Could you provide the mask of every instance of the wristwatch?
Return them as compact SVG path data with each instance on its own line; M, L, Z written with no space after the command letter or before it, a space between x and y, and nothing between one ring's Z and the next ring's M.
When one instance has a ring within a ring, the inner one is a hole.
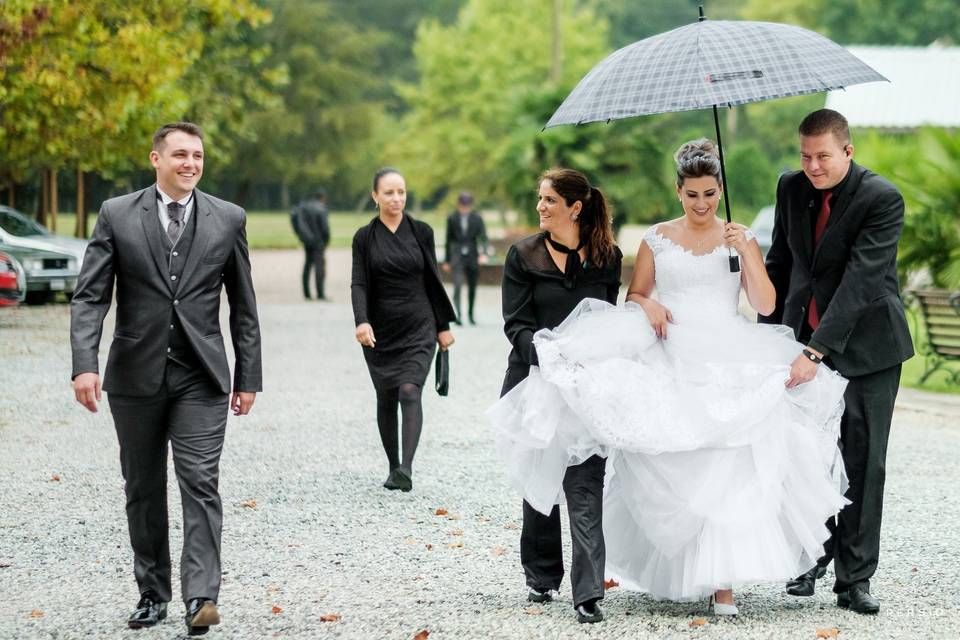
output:
M814 363L818 364L822 362L822 358L814 353L810 350L806 348L802 349L802 354L809 360Z

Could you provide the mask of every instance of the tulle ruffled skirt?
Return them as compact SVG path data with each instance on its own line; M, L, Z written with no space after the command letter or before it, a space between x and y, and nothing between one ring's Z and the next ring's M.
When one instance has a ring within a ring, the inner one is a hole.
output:
M608 576L622 585L670 600L700 599L720 588L735 588L745 584L788 580L812 567L828 535L824 522L844 505L845 478L837 444L846 380L822 365L814 381L786 390L790 365L802 348L785 326L752 324L740 316L674 312L677 323L669 325L667 340L658 340L641 308L631 303L617 307L598 300L584 300L557 329L537 332L535 342L540 366L487 411L512 484L535 509L547 514L561 499L565 468L597 454L608 457L603 514Z

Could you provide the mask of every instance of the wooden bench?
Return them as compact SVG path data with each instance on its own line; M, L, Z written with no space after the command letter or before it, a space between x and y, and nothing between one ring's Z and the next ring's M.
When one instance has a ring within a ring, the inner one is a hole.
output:
M920 385L932 374L939 369L946 369L949 383L960 385L960 369L952 369L947 366L950 361L960 362L960 291L953 291L942 289L915 289L906 292L907 300L917 309L926 327L927 339L925 343L916 345L918 352L926 358L926 368L919 380ZM914 326L915 341L919 333Z

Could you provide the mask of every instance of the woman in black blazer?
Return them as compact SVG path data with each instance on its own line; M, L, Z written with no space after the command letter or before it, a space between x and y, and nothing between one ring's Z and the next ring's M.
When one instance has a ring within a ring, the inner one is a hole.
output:
M356 325L355 338L364 347L363 352L377 395L377 418L380 435L389 465L389 474L383 485L388 489L412 490L412 466L423 424L421 392L437 346L446 351L455 341L449 326L455 315L440 278L435 252L433 230L426 223L415 220L404 212L406 197L405 179L397 170L386 168L374 175L372 196L380 214L356 232L353 239L352 302ZM402 416L402 458L398 441L398 407Z

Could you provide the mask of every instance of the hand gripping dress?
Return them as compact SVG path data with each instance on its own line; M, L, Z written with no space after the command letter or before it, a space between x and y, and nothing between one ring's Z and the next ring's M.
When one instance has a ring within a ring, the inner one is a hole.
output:
M512 483L533 507L546 514L561 500L564 469L596 454L608 456L603 507L607 578L662 599L680 601L702 599L717 589L788 580L813 567L829 534L823 522L844 506L845 475L837 446L846 380L821 364L814 381L786 390L791 363L803 348L786 326L753 324L738 313L741 274L729 272L726 248L698 256L663 237L654 226L643 238L654 254L656 288L660 302L673 313L665 341L657 338L643 310L634 303L618 306L587 298L555 330L541 330L533 337L540 365L488 411Z

